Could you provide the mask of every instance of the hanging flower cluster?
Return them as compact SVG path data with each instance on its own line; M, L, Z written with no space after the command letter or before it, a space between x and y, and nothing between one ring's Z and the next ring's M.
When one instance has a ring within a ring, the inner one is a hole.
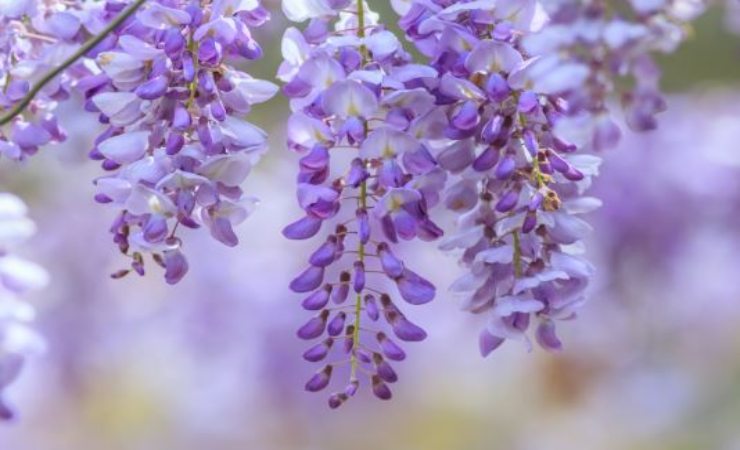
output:
M655 115L665 108L653 52L672 52L685 37L685 25L705 9L704 0L633 0L618 3L605 0L390 0L400 17L399 26L425 60L418 65L364 0L283 0L283 11L290 20L308 25L285 31L279 77L292 111L287 127L288 147L300 155L297 195L302 217L283 229L287 239L322 239L289 288L305 296L301 305L314 315L297 331L300 338L313 341L303 358L322 366L305 384L308 391L319 391L346 374L346 382L329 396L329 406L340 407L366 383L378 398L389 399L397 375L391 364L407 356L396 341L422 341L427 333L406 317L399 300L418 306L434 299L437 288L399 259L401 240L435 241L444 234L429 213L440 202L457 220L457 229L441 243L441 249L458 253L465 272L450 289L464 298L464 309L488 317L479 344L484 357L510 338L530 344L531 328L539 345L551 351L561 348L554 321L573 318L594 270L579 254L590 226L578 216L599 207L600 201L583 195L601 162L592 152L614 146L622 134L613 117L610 101L617 94L631 129L648 130L656 126ZM105 174L96 180L96 201L113 206L118 212L111 228L116 246L132 263L112 277L145 273L145 254L164 269L167 283L178 283L189 269L177 230L206 227L214 239L232 247L239 243L233 228L247 218L256 202L240 187L266 148L266 133L245 119L254 105L272 99L279 87L244 73L241 64L263 57L251 31L270 20L259 0L0 0L0 156L23 161L44 145L65 139L52 111L75 90L102 126L89 158L99 162ZM14 378L26 356L41 345L24 323L32 314L15 296L43 282L43 271L6 255L5 248L30 232L23 205L12 196L0 195L0 390ZM11 415L0 399L0 417Z
M261 48L251 35L250 28L263 25L270 15L257 1L217 0L202 7L196 2L163 1L150 2L107 40L108 48L97 54L95 68L75 86L87 97L86 109L99 114L100 122L108 126L97 139L90 156L109 174L97 180L97 201L113 205L121 210L111 228L115 242L123 253L132 257L131 268L115 273L114 277L124 276L132 270L144 274L143 252L151 252L156 262L165 268L167 283L179 282L188 268L177 233L178 226L192 228L207 227L214 238L228 246L235 246L239 242L232 228L250 215L255 200L245 195L240 186L265 148L266 133L243 119L254 104L269 100L278 89L274 84L255 79L233 66L241 60L253 60L262 56ZM121 3L109 2L107 10L118 12Z
M659 89L660 71L652 56L654 52L668 53L675 51L687 34L687 23L702 13L707 5L704 0L632 0L619 5L605 0L594 1L574 0L544 0L543 4L549 16L548 23L538 32L523 38L523 48L529 55L534 56L530 72L535 89L546 94L557 95L564 100L566 119L558 124L561 133L598 150L614 147L622 134L610 114L609 99L616 93L621 99L626 122L634 131L653 130L657 125L655 115L667 107Z
M24 99L35 83L51 68L57 65L79 44L79 40L86 34L78 1L57 1L15 0L0 2L0 119L4 117ZM0 155L14 160L22 160L36 153L41 146L62 141L66 138L53 114L58 102L68 98L70 75L65 74L54 80L35 96L27 107L24 115L20 115L0 125Z
M464 308L472 312L488 314L488 323L480 338L481 352L486 356L508 338L528 341L526 333L535 320L537 342L546 349L560 349L553 320L570 318L580 303L592 269L575 251L590 226L576 216L598 206L599 201L581 196L598 167L599 159L582 153L572 144L559 138L552 132L563 113L564 99L539 91L532 81L533 60L521 49L521 38L538 26L537 2L452 2L440 1L415 1L400 7L402 28L441 75L429 89L435 94L437 107L449 118L443 139L431 139L428 147L436 149L438 162L458 180L447 189L445 205L459 215L458 231L443 242L442 249L462 251L460 262L468 271L450 288L465 297Z
M413 65L396 37L379 24L377 17L362 0L310 3L288 0L282 3L287 15L296 21L311 20L303 33L293 28L286 31L283 43L284 62L278 75L286 84L283 91L291 100L292 113L288 125L289 148L301 154L298 182L298 202L306 215L285 228L284 235L291 239L309 239L328 227L323 243L309 256L308 267L289 284L293 291L307 294L301 305L316 314L298 330L298 337L308 340L321 339L305 352L304 359L325 364L306 384L307 391L324 390L337 370L349 370L347 387L330 395L329 405L334 408L347 401L367 379L378 399L390 399L389 385L398 379L389 362L404 360L405 352L392 340L421 341L427 333L403 314L392 290L412 306L427 303L435 296L435 286L404 265L394 251L394 243L411 239L434 240L443 233L428 216L428 210L437 203L446 176L420 138L438 135L446 125L445 115L432 107L435 99L419 80L424 77L437 78L435 69ZM322 362L338 354L341 362Z
M35 224L26 217L27 211L25 204L12 194L0 193L0 419L6 420L13 417L13 412L3 400L3 392L18 376L28 357L38 353L44 349L43 340L28 326L34 317L34 310L30 305L22 301L20 296L28 291L43 287L47 282L47 273L37 265L8 253L14 246L23 242L35 232Z

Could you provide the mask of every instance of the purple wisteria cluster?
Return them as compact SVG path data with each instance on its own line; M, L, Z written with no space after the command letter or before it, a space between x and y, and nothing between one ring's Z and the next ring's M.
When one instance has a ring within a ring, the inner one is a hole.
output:
M599 206L598 200L580 196L599 166L599 158L584 153L571 143L562 139L553 132L567 105L564 99L541 91L533 81L536 63L522 48L520 39L538 27L539 13L536 2L509 1L497 2L454 2L438 1L415 1L400 7L402 28L441 76L430 86L437 107L449 120L442 139L425 138L440 164L455 180L447 189L444 202L447 208L459 215L457 232L444 240L441 249L461 251L460 262L467 272L452 285L451 290L464 296L464 308L474 313L488 313L488 324L480 336L481 353L487 355L507 339L529 341L526 332L534 324L537 340L545 349L559 349L561 344L555 333L554 320L571 318L580 302L593 268L577 254L581 240L589 230L589 225L576 216Z
M86 109L99 114L99 121L107 127L97 138L90 157L100 162L107 175L96 180L98 202L112 205L121 210L110 229L120 250L131 258L131 268L118 271L113 277L124 276L132 270L144 275L144 253L152 253L154 261L165 268L167 283L177 283L189 269L177 234L178 226L196 229L205 226L214 238L228 246L235 246L239 242L232 228L243 221L251 212L256 199L245 195L240 186L266 147L266 133L244 119L254 104L266 101L276 93L277 85L256 79L233 66L242 61L259 59L263 52L249 30L265 23L270 15L256 0L218 0L211 2L162 0L147 2L138 13L108 37L104 47L99 47L90 71L75 86L86 97ZM108 1L102 13L112 17L120 13L123 3Z
M300 338L313 341L303 358L322 366L305 384L308 391L319 391L346 374L345 382L329 396L329 406L338 408L367 383L376 397L389 400L397 375L391 364L407 357L397 341L422 341L427 333L403 313L400 299L414 306L433 301L437 288L399 259L401 241L436 241L444 232L429 215L441 203L458 224L439 246L458 255L464 274L450 287L469 312L487 315L479 343L484 357L508 339L523 341L529 348L531 331L543 349L561 349L554 321L574 318L594 270L583 258L583 239L591 228L580 216L599 207L600 201L584 194L599 169L600 159L591 153L614 146L620 137L612 101L621 102L626 124L639 132L657 127L656 114L665 109L654 52L673 52L686 36L686 25L705 9L705 0L389 0L400 16L399 26L424 60L417 63L364 0L282 0L283 11L290 20L306 25L285 31L278 75L292 112L287 125L288 147L300 155L297 194L303 216L283 229L287 239L321 239L307 259L308 267L289 283L292 291L305 295L301 305L314 315L297 331ZM0 0L0 156L22 161L43 146L66 138L53 113L59 101L81 96L86 111L96 114L100 132L89 155L105 173L95 181L97 202L113 206L118 211L110 230L120 251L130 259L130 266L112 275L145 274L145 255L164 268L167 283L178 283L189 269L178 231L205 227L215 239L230 247L239 244L233 228L248 217L256 202L240 187L266 149L266 132L246 120L254 105L272 99L279 87L244 73L243 65L264 55L251 30L265 24L271 16L258 0ZM14 378L27 355L42 345L25 324L33 312L15 296L44 282L43 271L6 254L4 249L32 231L21 201L4 194L0 196L0 390ZM0 396L0 418L11 415Z
M439 238L443 231L429 218L428 209L438 203L446 175L420 138L439 135L446 126L446 116L433 107L435 99L425 86L422 78L437 78L435 69L411 64L398 39L383 27L364 1L346 0L307 3L285 0L282 5L289 17L297 21L311 20L303 32L290 28L284 36L283 49L285 60L277 75L286 83L282 91L291 99L292 114L288 124L289 147L301 155L298 179L298 201L305 215L284 229L285 236L291 239L310 239L324 228L323 241L308 259L308 267L289 284L293 291L307 295L301 305L315 315L298 330L299 338L316 341L303 355L306 360L324 364L306 383L307 391L319 391L327 387L337 370L349 371L347 385L330 395L329 404L334 409L356 394L360 385L368 381L376 397L387 400L392 396L388 384L398 380L391 363L407 356L394 339L417 342L426 338L426 332L407 318L398 305L398 297L413 305L425 304L435 297L435 286L407 267L396 254L395 243L416 238L428 241Z
M593 1L575 0L546 0L542 2L548 17L547 24L535 33L523 36L522 49L532 57L531 80L534 88L545 94L562 97L566 118L558 123L559 132L577 142L598 150L615 147L622 133L614 121L609 102L615 95L620 99L627 125L635 131L651 130L657 126L656 115L666 109L659 85L661 74L652 54L674 52L687 35L687 24L703 12L706 7L705 0L631 0L620 5L604 0Z
M7 113L25 97L35 82L48 70L62 61L79 43L85 32L83 25L83 14L79 9L79 1L56 1L14 0L0 2L0 118L5 118ZM56 79L35 96L22 115L0 124L0 156L15 160L22 160L34 154L44 145L63 141L66 137L53 113L58 102L68 98L70 92L69 83L72 77L67 73Z
M21 300L21 295L31 290L38 289L46 285L48 277L45 271L35 264L15 256L9 252L36 232L35 224L26 216L27 208L21 200L12 194L0 193L0 420L11 419L14 414L4 400L3 393L18 376L29 356L37 354L45 348L42 338L28 325L34 319L34 310L31 305Z

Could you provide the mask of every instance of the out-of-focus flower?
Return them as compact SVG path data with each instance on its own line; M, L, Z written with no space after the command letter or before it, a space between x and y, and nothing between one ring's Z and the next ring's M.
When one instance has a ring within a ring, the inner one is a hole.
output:
M658 126L655 116L667 107L660 91L660 70L652 56L655 52L672 53L687 36L686 25L704 11L706 4L705 0L632 0L619 9L609 1L547 0L542 2L549 15L549 21L540 31L523 39L523 48L535 58L525 72L525 78L540 92L561 96L565 116L556 125L556 134L580 145L589 145L598 150L615 146L621 134L609 106L611 95L620 96L628 127L641 132Z
M88 34L89 27L84 23L87 15L80 0L62 1L13 0L0 2L0 117L4 116L25 97L30 90L43 76L66 58ZM66 73L53 80L43 88L26 109L25 114L18 116L0 128L0 156L16 160L22 160L34 154L45 144L63 141L66 137L53 113L58 102L69 98L72 74Z
M26 217L27 212L25 204L12 194L0 193L0 419L9 419L13 417L13 412L3 400L3 392L18 376L27 358L43 350L44 346L43 339L28 325L34 318L34 309L28 304L22 301L20 296L30 290L38 289L46 285L48 276L45 271L35 264L10 254L9 250L29 237L35 232L35 225Z

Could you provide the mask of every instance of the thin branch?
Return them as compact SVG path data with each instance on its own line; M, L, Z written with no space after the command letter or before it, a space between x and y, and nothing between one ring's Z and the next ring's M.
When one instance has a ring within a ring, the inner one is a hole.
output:
M47 84L102 42L108 35L116 29L139 9L147 0L137 0L116 17L101 33L93 37L86 42L72 55L60 65L56 67L46 74L8 113L0 118L0 126L4 125L8 123L23 112L43 88Z

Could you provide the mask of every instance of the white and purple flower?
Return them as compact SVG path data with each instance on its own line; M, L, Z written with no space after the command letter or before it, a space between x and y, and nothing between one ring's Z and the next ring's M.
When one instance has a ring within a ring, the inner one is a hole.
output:
M283 91L291 99L292 115L288 124L289 147L304 156L300 159L298 202L306 215L283 229L289 239L308 239L318 234L326 221L333 228L309 259L309 266L289 284L293 291L307 294L302 306L316 314L297 331L300 338L310 340L326 336L305 352L304 359L313 362L325 361L331 354L348 355L348 363L327 363L305 384L308 391L319 391L328 386L335 371L349 365L349 382L344 389L331 394L328 404L335 409L355 394L361 383L368 382L377 398L388 399L392 396L388 385L398 379L389 362L405 359L405 353L376 321L382 316L395 338L405 341L421 341L427 333L408 319L387 292L386 284L393 284L403 300L416 306L433 300L436 289L429 281L407 268L391 249L396 242L416 238L432 241L442 235L441 229L429 218L428 209L438 203L446 175L421 139L425 130L438 126L443 117L429 113L435 97L414 84L420 75L437 76L435 71L411 64L398 39L380 25L364 1L286 2L282 6L293 20L312 19L304 33L292 28L286 32L283 43L284 62L278 75L286 84ZM329 30L331 20L336 20L333 31Z

